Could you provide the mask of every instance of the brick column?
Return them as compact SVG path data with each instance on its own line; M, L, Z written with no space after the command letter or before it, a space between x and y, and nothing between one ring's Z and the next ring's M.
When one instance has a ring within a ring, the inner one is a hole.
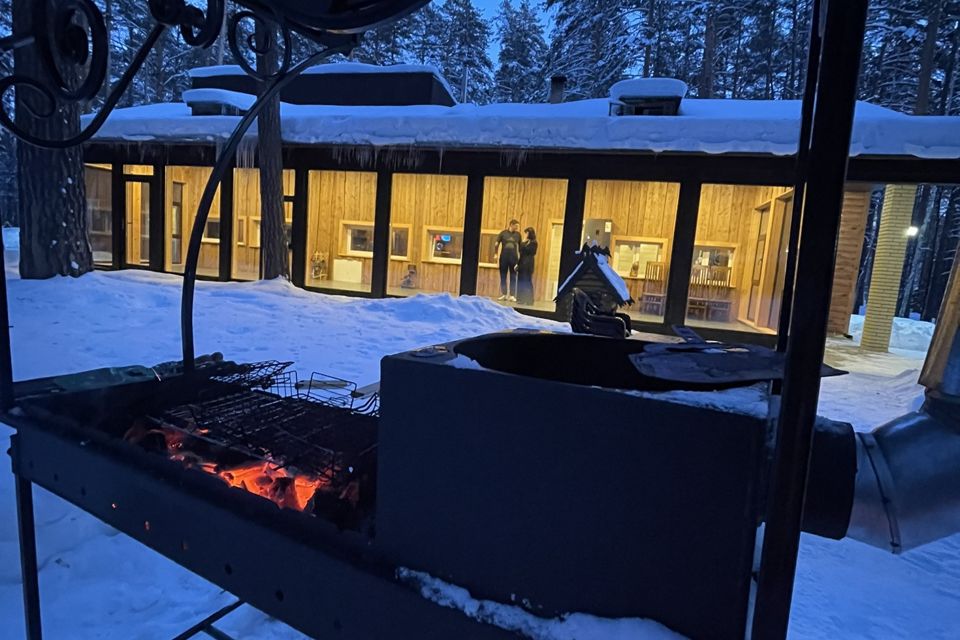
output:
M861 345L861 350L886 352L888 348L895 314L908 237L906 232L911 223L917 189L916 185L886 185L877 242L874 257Z

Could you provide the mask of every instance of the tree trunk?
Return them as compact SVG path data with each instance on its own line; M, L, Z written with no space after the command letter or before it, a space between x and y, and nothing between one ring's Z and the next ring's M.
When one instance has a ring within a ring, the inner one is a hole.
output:
M914 111L914 115L924 115L928 113L929 107L931 77L934 70L939 27L943 10L943 0L937 0L934 4L933 11L925 30L925 39L921 54L918 90Z
M92 253L87 236L82 154L79 147L63 150L44 150L22 142L17 147L17 181L19 194L20 244L20 273L23 278L47 278L57 275L79 276L93 269ZM79 132L79 108L75 105L60 106L50 118L34 118L28 106L40 113L44 105L35 94L28 91L17 91L15 117L17 125L34 134L46 138L66 138ZM15 51L15 73L29 77L48 79L40 57L33 47L22 47ZM25 33L31 29L34 0L14 0L13 17L14 33Z
M286 240L284 226L280 109L279 96L275 96L266 105L258 117L258 141L261 207L261 253L264 280L280 277L289 278ZM257 69L263 73L273 72L277 68L278 60L277 49L274 45L265 55L257 56ZM256 36L262 43L267 36L258 23ZM275 33L270 33L275 45L276 41ZM261 84L261 92L267 87Z

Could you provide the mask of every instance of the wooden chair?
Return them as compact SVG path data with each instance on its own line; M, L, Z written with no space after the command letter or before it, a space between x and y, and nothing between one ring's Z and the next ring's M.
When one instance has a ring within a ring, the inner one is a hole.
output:
M666 293L666 268L663 262L647 262L645 269L640 300L641 312L659 316L663 316Z
M708 307L710 291L709 271L710 267L696 265L692 267L691 274L687 310L687 315L689 319L695 319L706 320L708 316Z
M589 295L577 288L573 288L573 302L570 322L573 333L588 334L608 337L627 338L631 332L631 322L628 315L621 313L605 313L600 311L591 299Z
M711 321L730 322L733 302L732 273L731 267L725 266L709 266L706 318Z

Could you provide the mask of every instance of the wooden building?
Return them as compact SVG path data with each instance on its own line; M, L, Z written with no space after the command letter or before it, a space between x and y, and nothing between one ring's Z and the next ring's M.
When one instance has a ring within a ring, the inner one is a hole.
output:
M409 96L410 104L387 106L332 106L319 95L314 104L283 105L284 196L293 283L312 290L376 297L432 293L497 297L500 279L494 257L496 235L514 218L537 232L539 244L534 273L535 302L524 313L556 318L556 289L576 263L575 251L590 238L610 248L612 266L627 282L635 304L627 310L641 329L662 331L683 322L710 336L771 342L777 331L791 225L799 103L755 101L748 112L733 100L683 100L679 116L609 116L606 101L535 105L448 106L441 77ZM193 217L217 150L215 141L230 131L237 116L203 115L218 103L243 111L244 95L215 86L206 70L203 86L185 93L185 104L136 107L116 112L86 149L91 244L100 267L182 272ZM889 183L947 183L960 181L960 118L908 117L869 105L859 106L838 248L831 330L845 333L853 301L871 192ZM222 185L203 236L199 274L210 279L243 280L259 277L259 200L255 140L248 142ZM346 64L345 70L375 84L381 70ZM957 135L955 149L936 142L950 132Z

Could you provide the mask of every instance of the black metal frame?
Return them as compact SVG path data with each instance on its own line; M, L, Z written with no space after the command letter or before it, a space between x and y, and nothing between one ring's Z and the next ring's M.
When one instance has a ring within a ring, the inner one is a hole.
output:
M122 531L266 610L280 612L306 632L340 631L343 637L369 638L381 629L418 629L418 637L506 637L501 630L467 621L460 613L435 606L371 566L368 560L323 554L303 541L317 533L298 530L302 523L281 513L283 532L271 526L279 518L272 508L267 522L263 505L257 498L238 495L212 478L165 477L166 460L111 455L101 444L35 428L27 421L7 413L7 420L19 428L12 444L28 639L41 639L37 564L31 483L36 482L104 520L113 504L131 505L109 517ZM867 0L828 3L812 132L807 195L803 208L796 281L804 284L794 290L774 471L753 626L753 638L785 638L788 624L813 423L818 392L836 240L846 174L851 180L956 182L957 161L922 161L863 158L847 160ZM701 158L686 155L562 154L530 154L525 162L523 176L568 178L563 249L578 245L587 179L679 180L682 184L678 229L686 237L695 226L694 195L706 181L745 184L789 184L796 169L793 159L757 157ZM505 167L499 150L455 151L418 151L405 171L475 175L520 175L519 167ZM223 10L222 3L210 1L207 14L180 6L174 14L156 16L162 27L177 26L191 43L210 44L210 20ZM0 271L0 391L4 409L14 402L4 276ZM306 169L360 165L328 150L292 149L286 153L302 187ZM336 579L336 592L311 574L303 592L289 592L274 585L298 575L304 557ZM682 273L689 263L674 263L669 286L675 295L667 319L679 317ZM74 100L90 91L86 81L81 92L65 85L44 90L49 99ZM258 547L229 537L239 523L257 529ZM39 34L20 34L0 41L1 49L30 45ZM194 265L205 213L202 205L190 242ZM228 162L222 162L208 184L207 209ZM341 605L344 601L377 603L376 615ZM234 578L234 567L266 577L264 583ZM17 84L39 85L26 78L8 78L0 82L0 92ZM185 312L192 306L192 273L185 274ZM476 186L467 202L470 220L476 218L478 195ZM302 17L281 18L285 40L289 28L301 25ZM275 19L265 2L248 0L245 4ZM73 13L91 10L89 0L78 0L68 7ZM116 155L112 155L115 188L124 181ZM119 234L114 260L124 261L124 233ZM305 199L301 198L294 221L305 224ZM220 503L246 501L242 515ZM185 331L185 362L192 363L192 345ZM201 546L186 561L188 538ZM112 94L107 107L94 121L100 124L116 100ZM156 27L143 48L147 50L163 28ZM561 263L561 276L571 270L570 257ZM74 141L36 141L51 146L63 146ZM152 9L176 7L176 3L156 2ZM98 145L92 145L87 158L96 162ZM137 483L117 482L135 471ZM212 160L211 150L189 153ZM221 564L223 556L237 557L236 564ZM385 161L402 157L388 152L379 155ZM128 72L119 86L121 92L133 75ZM151 159L152 164L166 164L163 155ZM388 247L380 243L380 265ZM96 123L78 138L92 136ZM47 47L61 38L42 38ZM221 278L225 259L221 242Z
M28 640L41 640L39 596L31 486L36 483L257 608L316 638L335 632L338 638L361 640L384 637L444 640L458 638L505 640L516 636L496 627L474 621L457 610L434 604L397 579L394 567L369 555L362 537L339 531L324 520L277 508L267 500L230 487L206 473L185 471L178 463L114 440L90 437L90 432L39 428L28 418L7 418L18 430L12 438L11 454L17 481Z
M818 400L836 248L845 185L867 11L868 0L849 0L827 3L822 38L822 49L812 116L809 158L806 195L801 223L795 287L786 348L786 361L764 535L752 637L758 640L784 638L787 633Z

